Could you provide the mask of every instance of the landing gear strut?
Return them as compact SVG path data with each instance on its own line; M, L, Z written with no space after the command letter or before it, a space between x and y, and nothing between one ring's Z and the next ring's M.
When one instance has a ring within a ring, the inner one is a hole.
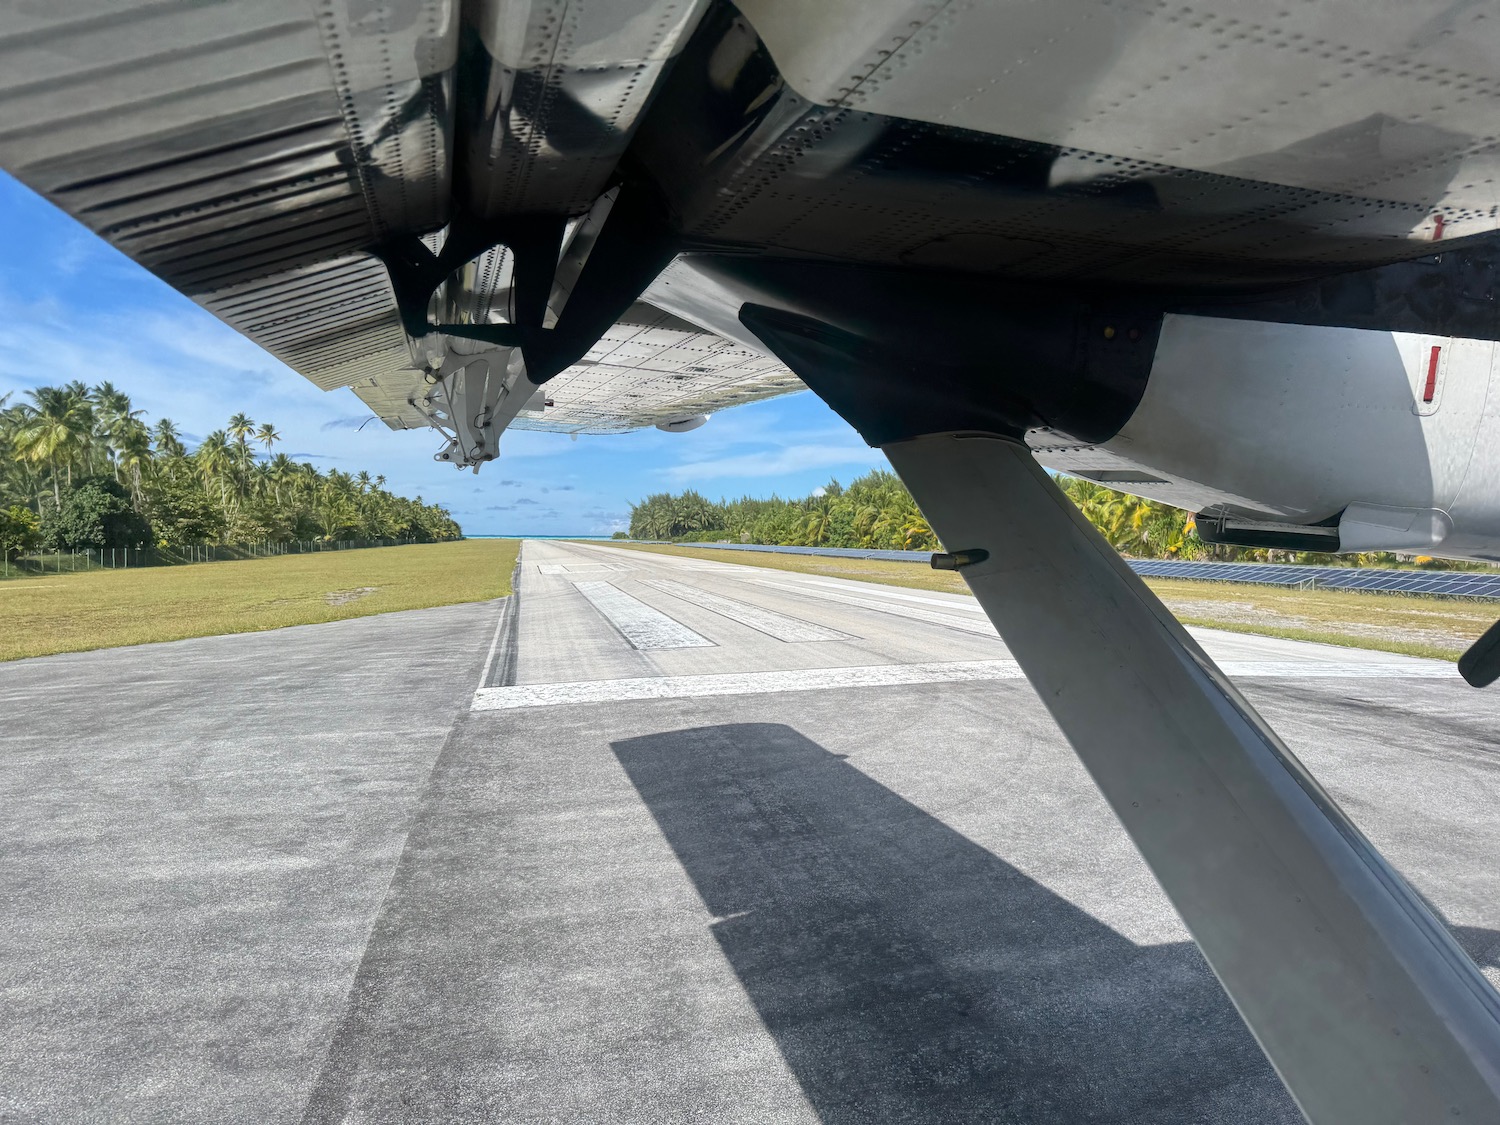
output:
M883 448L944 544L986 556L959 569L1179 912L1225 989L1310 1121L1356 1124L1500 1120L1500 997L1415 893L1356 828L1170 614L1014 438L955 432L895 442Z
M969 284L854 272L840 286L810 283L808 265L718 263L745 291L771 293L777 305L742 304L739 320L890 460L950 553L943 557L966 581L1113 809L1304 1114L1317 1125L1391 1125L1458 1120L1500 1122L1500 997L1417 895L1356 828L1155 597L1036 463L1021 437L1029 427L1046 426L1087 444L1107 440L1127 421L1149 378L1159 317L1127 295L1104 293L979 293Z

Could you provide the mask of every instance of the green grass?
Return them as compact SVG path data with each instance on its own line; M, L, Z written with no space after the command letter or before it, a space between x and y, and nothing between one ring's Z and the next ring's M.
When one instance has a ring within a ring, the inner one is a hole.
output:
M37 576L0 584L0 660L221 634L259 631L396 611L494 599L509 593L519 544L516 540L468 540L456 542L291 555L252 560Z
M1300 589L1152 578L1147 583L1183 623L1225 630L1441 659L1454 660L1500 615L1500 608L1484 602L1402 595ZM610 542L614 546L803 573L862 580L926 590L969 593L958 574L933 570L916 563L850 559Z
M1153 578L1148 583L1182 622L1227 630L1442 659L1455 660L1500 614L1500 608L1488 602L1401 595L1329 590L1311 590Z

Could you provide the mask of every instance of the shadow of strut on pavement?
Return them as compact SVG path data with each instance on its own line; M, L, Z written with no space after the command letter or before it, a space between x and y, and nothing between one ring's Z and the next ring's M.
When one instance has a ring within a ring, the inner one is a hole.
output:
M824 1121L1211 1122L1298 1122L1302 1119L1192 943L1138 946L788 726L738 723L616 741L613 749L711 913L714 936L815 1110Z

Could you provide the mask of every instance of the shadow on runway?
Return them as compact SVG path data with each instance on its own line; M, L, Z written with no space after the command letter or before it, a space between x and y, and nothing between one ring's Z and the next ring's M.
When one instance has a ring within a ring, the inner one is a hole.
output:
M687 730L616 742L613 748L714 917L714 936L822 1121L1207 1122L1299 1123L1302 1119L1192 943L1138 946L784 724L744 724Z

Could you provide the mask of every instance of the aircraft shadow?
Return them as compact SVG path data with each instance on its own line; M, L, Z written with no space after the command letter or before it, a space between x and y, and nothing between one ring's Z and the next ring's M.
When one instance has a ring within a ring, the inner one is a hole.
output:
M1192 943L1140 947L786 725L739 723L617 741L613 749L714 917L713 933L812 1106L824 1121L1207 1122L1298 1122L1302 1119Z

